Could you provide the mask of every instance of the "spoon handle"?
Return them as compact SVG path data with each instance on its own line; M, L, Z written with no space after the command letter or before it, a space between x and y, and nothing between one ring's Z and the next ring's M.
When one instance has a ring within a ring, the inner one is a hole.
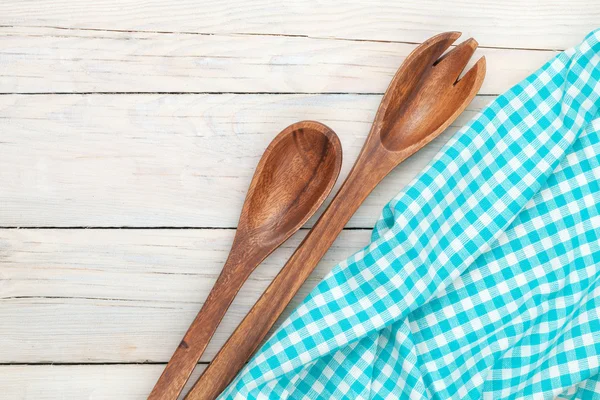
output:
M283 311L335 240L346 224L368 195L389 170L383 153L377 164L362 162L360 157L344 183L326 210L282 269L212 361L186 397L186 400L211 400L216 398L229 384L256 350Z
M244 272L245 268L237 268L241 266L230 257L227 261L223 269L204 304L181 341L148 398L150 400L176 400L197 364L226 312L245 280Z

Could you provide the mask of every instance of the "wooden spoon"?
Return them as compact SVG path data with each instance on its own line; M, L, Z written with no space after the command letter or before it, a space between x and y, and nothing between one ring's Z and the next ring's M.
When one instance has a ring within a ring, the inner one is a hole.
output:
M260 160L249 188L230 253L222 271L203 306L179 345L151 393L149 399L176 400L223 317L240 288L254 269L271 253L303 225L316 211L331 191L338 176L342 161L341 145L336 134L323 124L311 121L304 121L292 125L281 132L270 144Z
M483 81L485 74L485 59L481 58L459 81L459 76L477 48L477 42L471 38L439 58L461 34L457 32L448 32L433 37L416 48L407 58L395 75L383 98L370 133L348 177L327 209L283 268L216 356L187 396L185 400L214 400L228 385L259 345L282 312L342 230L346 223L377 184L396 166L436 137L457 118L475 96Z

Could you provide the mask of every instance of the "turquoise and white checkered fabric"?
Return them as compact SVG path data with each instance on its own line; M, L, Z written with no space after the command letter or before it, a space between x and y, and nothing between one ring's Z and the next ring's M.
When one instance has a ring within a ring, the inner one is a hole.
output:
M600 30L591 33L580 45L558 55L532 75L496 99L452 138L425 170L398 194L384 209L368 246L336 266L282 325L223 394L220 399L485 399L548 398L575 399L600 398Z

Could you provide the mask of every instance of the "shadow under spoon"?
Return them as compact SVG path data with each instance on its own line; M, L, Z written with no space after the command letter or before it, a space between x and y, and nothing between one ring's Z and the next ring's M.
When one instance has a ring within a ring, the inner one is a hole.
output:
M177 399L227 310L238 292L253 270L270 254L302 226L317 210L331 191L339 174L342 161L341 145L336 134L325 125L312 121L302 121L287 127L270 143L257 166L244 203L231 250L223 269L202 308L177 348L151 393L148 399L173 400Z

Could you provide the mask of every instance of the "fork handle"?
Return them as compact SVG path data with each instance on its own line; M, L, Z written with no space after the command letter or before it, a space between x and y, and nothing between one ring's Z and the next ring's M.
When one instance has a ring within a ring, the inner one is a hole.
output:
M254 353L278 318L333 243L351 217L373 189L389 171L382 173L360 162L360 157L348 177L328 207L291 257L206 369L187 396L186 400L213 400L224 390ZM385 154L380 160L384 160Z

